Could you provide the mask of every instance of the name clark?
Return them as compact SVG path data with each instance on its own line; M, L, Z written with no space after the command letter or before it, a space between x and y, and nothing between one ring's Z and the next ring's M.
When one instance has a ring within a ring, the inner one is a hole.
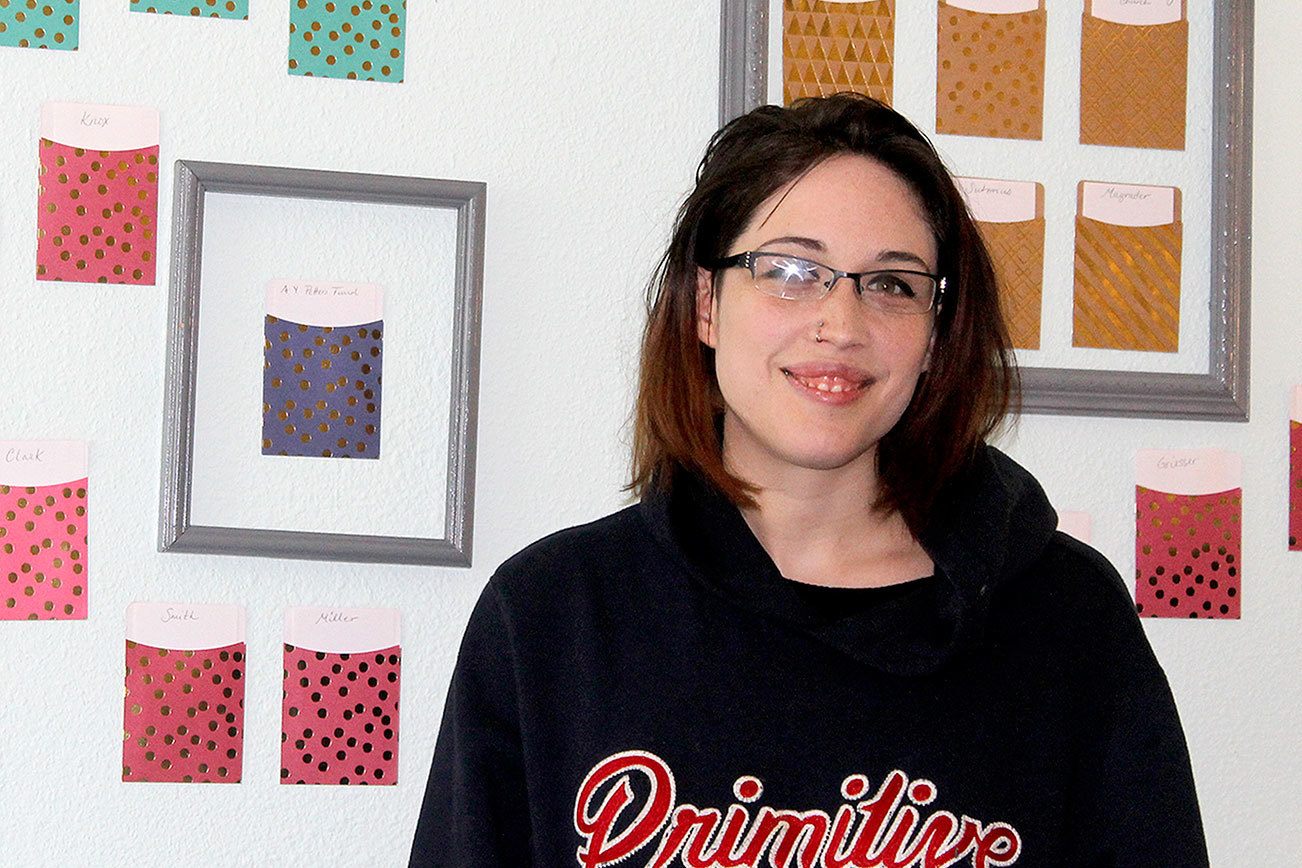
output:
M722 809L675 803L675 779L665 761L648 752L632 751L611 756L594 766L581 785L575 803L574 824L583 841L576 854L582 868L618 865L643 848L655 844L646 868L664 868L679 859L686 868L936 868L946 868L968 858L974 868L1013 865L1022 851L1021 839L1014 827L1002 822L988 823L939 809L925 816L918 808L932 803L938 794L935 784L897 770L890 772L872 794L866 775L852 774L841 783L842 805L831 815L821 810L795 810L753 805L763 796L763 783L752 775L737 778L732 788L736 801Z
M315 624L329 623L352 622L358 620L359 616L350 616L340 612L324 612L319 614Z
M9 448L5 454L5 461L9 463L34 461L40 463L43 459L43 450L39 448L33 449Z

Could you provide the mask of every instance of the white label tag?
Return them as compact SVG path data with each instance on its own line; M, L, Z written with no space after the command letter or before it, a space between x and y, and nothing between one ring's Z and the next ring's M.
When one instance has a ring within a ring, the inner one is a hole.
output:
M199 650L223 647L245 641L245 612L242 606L222 604L159 603L136 602L128 605L126 635L128 640L154 647L181 650Z
M284 629L284 642L297 647L332 653L359 653L389 648L400 645L400 613L398 609L385 608L294 607L286 611Z
M75 440L14 440L0 442L0 484L21 487L44 486L81 480L88 475L87 445L85 441Z
M1084 217L1115 225L1141 227L1167 225L1176 221L1175 206L1175 188L1163 186L1149 186L1085 181L1081 185L1081 213Z
M266 312L278 318L301 324L334 327L357 325L375 322L383 319L383 291L378 285L370 283L279 279L268 282L266 289Z
M1150 490L1173 494L1202 495L1222 492L1241 488L1242 464L1239 454L1215 448L1199 449L1140 450L1136 457L1136 483Z
M1071 536L1087 544L1092 543L1092 519L1088 512L1077 511L1059 511L1058 530Z
M956 7L971 11L990 14L1016 14L1036 11L1042 8L1043 0L945 0L945 5Z
M1184 16L1184 0L1087 0L1086 11L1087 15L1116 23L1130 25L1157 25L1173 23L1182 20Z
M159 145L159 112L153 107L56 102L42 104L39 129L40 137L62 144L89 150L112 151L132 150Z
M981 222L998 223L1021 222L1032 220L1037 216L1037 184L1033 182L957 177L956 181L966 201L974 219Z

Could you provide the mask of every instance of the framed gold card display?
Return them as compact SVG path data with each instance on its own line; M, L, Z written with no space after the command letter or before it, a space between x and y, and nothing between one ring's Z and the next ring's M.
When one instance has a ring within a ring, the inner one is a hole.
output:
M724 122L758 105L851 89L890 103L929 135L958 182L993 256L1023 383L1024 412L1245 421L1248 413L1251 150L1251 0L1065 0L722 0L720 118Z
M159 535L160 551L383 563L470 566L486 187L483 183L181 160L176 165Z

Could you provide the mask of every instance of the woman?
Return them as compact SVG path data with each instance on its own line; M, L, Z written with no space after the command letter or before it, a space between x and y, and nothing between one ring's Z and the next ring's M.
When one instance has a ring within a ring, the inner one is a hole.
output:
M891 109L862 96L842 95L753 111L719 131L710 145L659 272L643 349L632 483L642 502L592 524L554 534L508 561L492 578L471 618L451 685L411 864L459 866L935 866L1207 865L1187 752L1171 696L1119 577L1099 554L1061 534L1041 488L1025 471L982 441L1004 417L1015 384L990 261L951 179L925 137Z

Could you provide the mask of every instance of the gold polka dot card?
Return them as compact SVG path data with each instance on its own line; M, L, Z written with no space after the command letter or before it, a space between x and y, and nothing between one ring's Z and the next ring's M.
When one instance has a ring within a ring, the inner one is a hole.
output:
M237 783L241 781L244 731L245 612L239 605L135 602L127 608L122 780L126 782Z
M783 62L784 102L788 104L799 98L848 91L863 93L889 104L893 99L894 64L895 0L864 0L857 2L842 0L783 0Z
M1185 146L1189 27L1185 0L1086 0L1081 35L1080 111L1080 143L1139 148L1183 150Z
M1174 353L1179 349L1182 248L1181 194L1176 187L1081 181L1078 186L1078 207L1075 228L1073 323L1072 346Z
M1241 603L1242 535L1242 469L1239 455L1220 449L1139 450L1136 459L1136 607L1142 617L1239 619Z
M47 102L42 108L40 122L36 276L37 280L149 285L155 284L159 156L159 118L157 110L149 107Z
M1040 349L1045 238L1044 193L1041 183L1026 181L955 177L956 181L990 253L995 268L1004 318L1014 347L1021 349Z
M262 454L270 456L379 459L381 448L381 397L383 350L383 290L376 284L279 279L267 284L264 344Z
M0 576L4 576L0 620L85 620L88 612L87 511L88 496L87 445L83 440L35 440L31 441L0 441Z
M399 83L404 80L406 21L406 0L337 0L292 0L290 10L288 68L291 75Z
M384 608L295 607L286 611L284 630L283 699L280 779L282 784L389 785L397 784L401 650L399 610Z
M1046 12L1043 0L941 0L938 10L937 51L936 132L941 133L984 137L1041 140L1043 128L1046 37Z
M249 0L130 0L130 8L132 12L244 20L248 20Z
M0 4L0 47L37 48L74 51L78 49L79 31L80 0L43 0L39 3L32 0L3 0Z
M1289 465L1288 488L1289 515L1288 522L1289 550L1302 551L1302 386L1295 386L1293 390L1289 426Z

